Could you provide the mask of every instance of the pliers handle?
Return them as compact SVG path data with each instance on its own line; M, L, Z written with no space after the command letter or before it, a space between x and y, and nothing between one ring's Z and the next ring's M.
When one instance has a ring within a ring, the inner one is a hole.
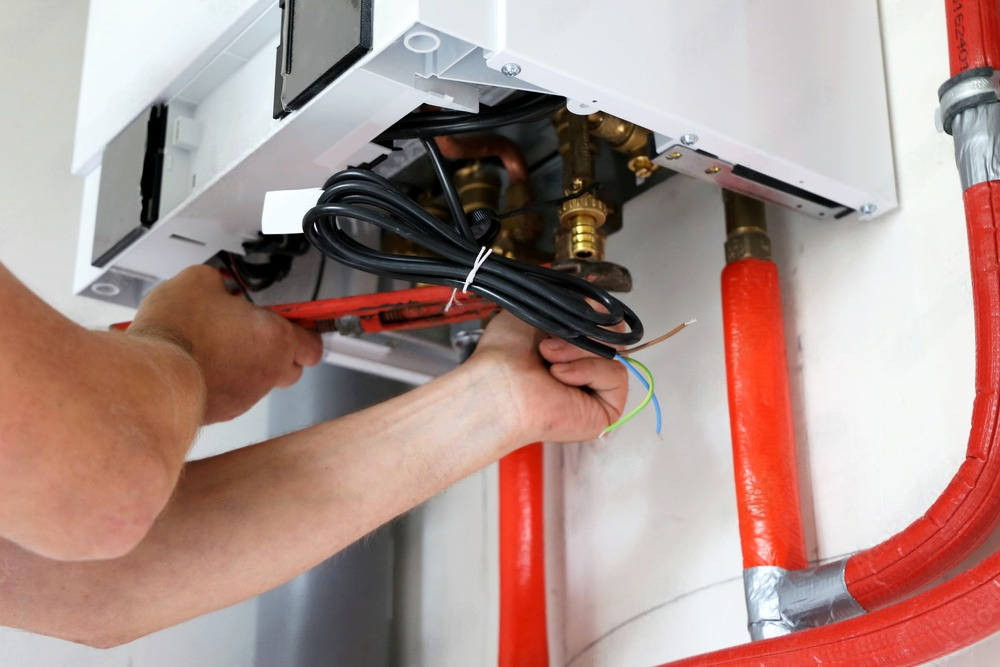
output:
M460 295L445 313L445 309L452 295L452 289L444 286L429 286L410 289L274 306L269 307L275 312L298 325L323 332L336 331L346 335L418 329L442 325L491 316L500 310L497 305L471 293Z

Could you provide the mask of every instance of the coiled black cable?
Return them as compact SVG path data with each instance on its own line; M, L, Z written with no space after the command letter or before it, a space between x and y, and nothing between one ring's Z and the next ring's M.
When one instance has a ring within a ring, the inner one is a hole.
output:
M483 246L491 244L491 239L476 236L446 171L443 159L434 140L422 139L442 185L455 225L449 226L428 213L385 178L366 169L349 169L333 176L326 183L316 206L307 212L303 220L303 229L309 241L327 256L348 266L387 277L462 288ZM643 329L638 316L623 303L606 291L577 276L491 254L477 272L469 290L496 303L529 324L606 358L613 358L618 346L632 345L642 339ZM361 220L411 241L438 255L432 258L383 253L357 242L340 227L337 217ZM625 322L628 331L617 331L611 328ZM602 308L594 308L588 300L598 303Z
M409 114L377 137L375 141L389 141L397 139L420 138L483 131L517 123L527 122L546 118L565 105L565 98L533 93L493 107L485 107L478 113L471 113L451 111L417 112Z

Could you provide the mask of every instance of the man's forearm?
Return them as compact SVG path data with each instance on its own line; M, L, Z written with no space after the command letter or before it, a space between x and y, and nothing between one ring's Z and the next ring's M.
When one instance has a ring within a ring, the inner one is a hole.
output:
M265 443L187 465L174 497L143 542L124 558L106 562L62 563L45 560L8 545L0 546L0 560L5 560L9 578L0 585L0 622L95 645L116 644L258 594L310 568L360 537L522 443L512 415L496 409L497 391L503 387L490 364L470 364L428 385L379 406Z
M205 396L200 369L190 356L174 343L155 336L134 336L84 330L42 303L0 265L0 307L7 316L0 326L0 402L3 406L0 419L0 535L41 553L68 559L118 556L140 540L169 496L186 451L201 421Z

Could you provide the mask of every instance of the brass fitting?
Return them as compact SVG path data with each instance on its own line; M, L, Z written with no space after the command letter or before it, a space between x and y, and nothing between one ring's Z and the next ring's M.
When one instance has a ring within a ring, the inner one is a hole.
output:
M637 177L648 178L658 167L648 156L649 131L633 123L603 112L597 112L588 116L589 131L593 135L608 142L613 149L629 156L628 167Z
M541 214L536 211L526 211L516 215L501 219L501 229L493 248L495 253L508 257L525 261L533 261L539 259L535 246L543 231L543 222ZM530 186L525 182L508 185L504 199L504 211L514 211L527 207L532 200Z
M499 203L501 182L499 177L495 172L483 168L480 162L476 161L455 171L454 182L463 206L463 210L467 213L481 208L498 209Z
M763 202L725 189L723 195L727 234L725 246L726 262L731 263L742 259L751 258L771 260L770 240L766 228L765 206Z
M554 114L553 121L559 142L559 151L563 161L563 189L565 194L572 194L594 184L594 157L592 139L588 130L588 121L586 117L574 114L563 108Z
M607 219L608 211L606 204L589 192L563 203L559 210L561 230L556 234L555 243L556 261L571 259L584 260L603 260L606 235L599 229ZM576 195L594 183L594 165L593 138L589 132L589 119L562 109L553 116L564 168L564 195Z
M572 258L592 260L603 260L605 237L600 228L607 219L608 209L604 203L588 192L579 197L564 202L559 211L560 225L569 233L556 238L556 259Z
M642 155L631 158L627 163L628 168L639 178L648 178L660 166L652 162L648 155Z

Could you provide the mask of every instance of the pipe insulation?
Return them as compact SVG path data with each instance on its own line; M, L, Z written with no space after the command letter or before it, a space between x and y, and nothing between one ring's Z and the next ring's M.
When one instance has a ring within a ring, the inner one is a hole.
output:
M968 646L1000 630L1000 550L975 567L930 590L859 617L789 635L722 650L670 663L671 667L765 664L769 665L834 664L867 664L918 665ZM1000 232L996 210L1000 212L1000 182L992 181L975 185L965 192L976 315L977 347L977 379L976 415L989 423L974 427L995 435L1000 402L996 381L1000 373ZM995 523L996 498L1000 493L995 475L987 488L979 487L990 509L983 502L972 507L949 505L941 509L973 522ZM952 485L964 483L974 486L987 477L982 460L974 466L969 458ZM914 525L929 526L910 536L915 540L937 520L949 523L946 517L935 514L936 506ZM964 542L972 533L960 533L959 540Z
M793 424L789 389L780 287L777 266L770 260L747 258L727 264L722 273L722 297L728 391L741 545L745 569L770 566L791 570L805 568L807 563L799 501Z
M951 75L955 76L972 69L984 67L1000 68L1000 4L989 0L945 0Z
M943 493L927 512L901 532L878 545L848 558L845 575L849 591L864 608L872 609L898 598L933 580L961 561L991 534L1000 519L1000 385L1000 279L997 260L998 243L994 214L996 181L974 186L964 193L969 229L976 339L976 388L970 437L965 460Z
M962 179L969 242L976 339L976 377L972 424L966 458L948 487L926 514L883 543L846 560L844 574L851 595L872 613L818 628L679 661L673 665L778 664L920 664L965 647L1000 630L1000 551L949 581L903 601L891 603L941 575L965 557L995 529L1000 513L1000 342L1000 180L995 179L1000 118L996 111L998 93L995 67L1000 65L1000 4L994 0L946 1L952 79L940 90L942 126L955 135L956 157Z
M997 105L997 79L991 67L1000 63L1000 3L988 1L947 2L952 77L939 92L945 124L954 134L956 159L963 185L969 237L976 338L976 381L971 430L964 462L941 496L924 515L881 544L848 558L844 571L848 589L861 606L869 610L891 602L938 578L968 555L990 535L1000 521L1000 321L1000 284L997 266L997 244L993 194L998 170L997 148L1000 137L1000 116ZM953 116L945 107L957 108L948 94L978 82L962 102Z
M549 667L546 604L544 529L543 443L533 443L504 456L499 463L499 558L500 580L499 643L499 667Z

